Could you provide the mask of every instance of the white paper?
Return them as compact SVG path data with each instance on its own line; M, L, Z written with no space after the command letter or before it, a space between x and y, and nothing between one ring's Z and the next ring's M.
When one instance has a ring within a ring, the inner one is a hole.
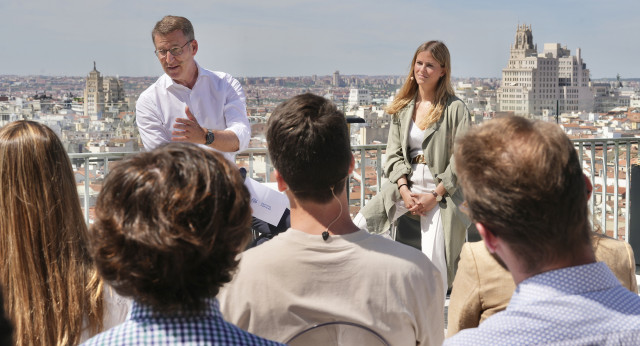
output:
M245 185L249 190L251 197L251 205L253 212L253 216L272 225L277 226L281 218L285 211L289 206L289 200L285 194L274 189L269 186L260 183L248 177L245 180Z

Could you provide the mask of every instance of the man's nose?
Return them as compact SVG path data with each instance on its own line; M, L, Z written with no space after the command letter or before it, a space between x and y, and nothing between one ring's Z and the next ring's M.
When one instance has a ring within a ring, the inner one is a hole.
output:
M175 60L175 58L171 52L169 51L167 51L165 59L166 62L169 63Z

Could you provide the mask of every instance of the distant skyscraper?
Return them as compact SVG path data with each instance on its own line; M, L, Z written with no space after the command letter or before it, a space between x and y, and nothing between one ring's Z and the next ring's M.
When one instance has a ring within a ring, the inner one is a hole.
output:
M333 74L333 78L332 83L333 86L337 87L341 86L341 80L340 76L339 71L335 71Z
M86 80L86 86L84 92L84 116L96 116L101 117L104 110L104 102L103 79L98 70L97 72L95 61L94 62L94 68L89 74Z
M589 112L593 111L594 99L590 86L589 71L582 59L580 48L576 49L576 55L572 56L569 50L558 43L545 43L543 53L537 53L537 46L533 42L531 26L519 25L516 34L514 43L511 47L509 61L507 67L502 70L502 83L496 94L500 111L511 111L518 115L556 115L556 107L559 113L583 111Z
M122 85L117 77L102 77L99 71L97 71L95 61L94 63L94 68L89 74L86 80L86 86L84 92L84 115L94 117L101 118L106 109L113 106L120 105L124 102L125 97Z

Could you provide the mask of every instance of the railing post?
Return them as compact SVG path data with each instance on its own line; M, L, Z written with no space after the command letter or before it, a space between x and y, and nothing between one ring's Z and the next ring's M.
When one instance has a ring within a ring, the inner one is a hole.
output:
M89 215L90 202L89 199L90 198L89 193L89 185L90 181L89 170L89 157L87 156L84 160L84 168L85 173L84 188L84 211L85 221L88 225L90 220Z
M602 181L602 186L601 209L601 225L603 229L603 233L607 234L606 233L606 226L607 222L606 217L606 203L607 181L607 141L606 138L602 144L603 161L602 168L603 166Z
M628 230L628 236L627 240L633 249L636 264L640 264L640 165L635 165L631 166L631 173L630 190L627 195L630 195L630 199L628 207L628 212L630 215L630 226Z
M382 180L382 154L381 149L379 146L376 151L376 163L377 183L377 191L376 193L380 192L381 188Z
M361 147L360 152L360 158L361 174L360 191L361 189L360 198L360 205L361 209L364 206L365 202L365 189L366 183L365 185L366 177L366 149Z
M614 166L614 194L613 199L614 197L613 204L614 230L613 234L615 239L618 239L619 227L618 207L619 195L619 189L618 191L619 185L618 178L619 170L619 143L617 140L614 144L614 161L615 159Z
M625 204L626 208L625 217L625 233L624 238L627 242L629 240L630 226L631 211L630 206L631 182L631 142L627 142L626 153L626 183Z
M590 171L593 187L595 191L595 167L596 163L595 154L596 150L595 149L595 142L592 142L590 147L591 151L591 155L590 157L591 163L591 167ZM591 208L592 222L594 225L596 221L595 206L595 196L596 194L594 190L591 195L590 202Z

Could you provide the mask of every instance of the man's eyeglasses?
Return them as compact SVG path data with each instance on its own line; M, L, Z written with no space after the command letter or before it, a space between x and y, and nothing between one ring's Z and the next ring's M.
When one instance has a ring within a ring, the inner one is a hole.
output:
M160 58L165 58L167 54L168 53L172 53L170 54L174 57L180 56L183 52L184 47L193 41L193 39L188 41L182 46L180 47L175 47L168 50L155 50L154 53Z

